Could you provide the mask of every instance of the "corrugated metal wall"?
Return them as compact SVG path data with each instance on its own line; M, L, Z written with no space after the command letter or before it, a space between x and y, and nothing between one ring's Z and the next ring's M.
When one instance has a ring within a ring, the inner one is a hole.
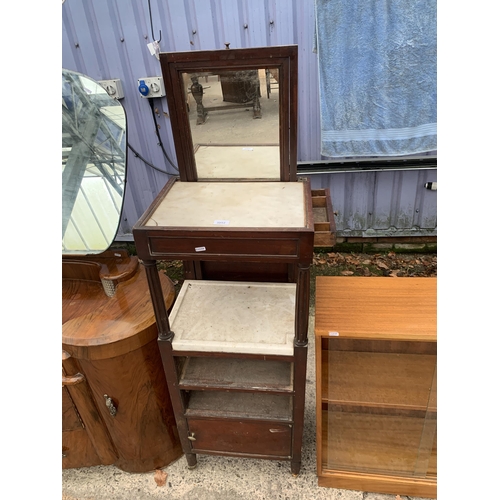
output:
M155 39L161 34L160 51L176 51L222 49L227 41L232 48L295 44L299 46L299 90L298 161L321 161L317 58L312 51L314 31L314 0L149 0L66 0L62 7L62 62L64 68L83 73L97 80L121 79L126 97L121 100L127 114L129 143L141 156L158 169L176 174L159 146L155 131L155 126L148 100L141 97L137 89L138 78L162 75L159 62L146 47L153 39L149 9L150 3ZM436 181L436 170L401 172L362 172L310 175L313 187L330 187L340 236L436 235L436 192L425 190L423 186L426 181ZM126 196L122 222L119 233L121 238L129 236L133 225L147 208L169 177L148 165L129 151ZM166 102L165 98L155 100L160 135L167 154L175 165L176 160Z
M329 188L336 217L337 237L390 237L437 236L436 218L436 191L430 191L424 187L426 182L436 182L436 169L416 170L355 172L314 175L310 177L313 189Z

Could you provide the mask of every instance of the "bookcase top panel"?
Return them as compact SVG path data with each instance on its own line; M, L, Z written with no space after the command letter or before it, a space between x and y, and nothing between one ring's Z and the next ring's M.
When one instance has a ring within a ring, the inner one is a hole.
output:
M430 277L389 278L385 277L350 277L318 276L316 280L315 336L383 340L399 340L436 342L437 334L437 279Z

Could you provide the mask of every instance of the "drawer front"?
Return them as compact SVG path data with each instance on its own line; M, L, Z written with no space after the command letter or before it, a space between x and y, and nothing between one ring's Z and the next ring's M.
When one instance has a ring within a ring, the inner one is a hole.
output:
M201 452L205 451L220 452L287 458L291 457L291 444L292 424L279 424L263 422L252 422L221 420L188 419L189 431L194 438L192 442L193 452Z
M290 260L297 260L300 256L300 240L296 238L288 238L270 239L257 237L253 238L237 238L229 237L225 238L205 236L189 237L184 236L178 237L149 237L149 247L151 255L155 257L165 256L178 258L187 256L197 260L208 260L212 256L216 258L223 256L231 256L236 258L255 257L280 260L284 257Z

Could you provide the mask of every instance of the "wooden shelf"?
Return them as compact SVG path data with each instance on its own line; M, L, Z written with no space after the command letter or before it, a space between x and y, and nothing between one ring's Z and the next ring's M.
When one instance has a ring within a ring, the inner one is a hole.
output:
M185 360L179 380L179 387L184 390L189 389L193 390L200 389L217 389L245 391L255 391L279 393L293 393L293 364L289 362L231 358L190 357Z
M189 418L199 417L212 418L268 420L286 422L292 422L292 400L291 396L244 392L240 393L212 391L191 391L185 414Z

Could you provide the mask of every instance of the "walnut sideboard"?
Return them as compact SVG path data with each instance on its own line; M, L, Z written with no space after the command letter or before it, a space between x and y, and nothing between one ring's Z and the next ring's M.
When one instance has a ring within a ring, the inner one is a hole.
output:
M165 466L182 455L182 451L157 343L158 330L149 296L145 272L138 264L138 257L131 257L123 250L110 250L100 254L83 257L63 257L62 288L62 344L63 354L62 411L62 468L70 468L113 464L127 472L147 472ZM170 308L174 298L174 289L171 280L163 274L158 277L164 297L166 308Z

